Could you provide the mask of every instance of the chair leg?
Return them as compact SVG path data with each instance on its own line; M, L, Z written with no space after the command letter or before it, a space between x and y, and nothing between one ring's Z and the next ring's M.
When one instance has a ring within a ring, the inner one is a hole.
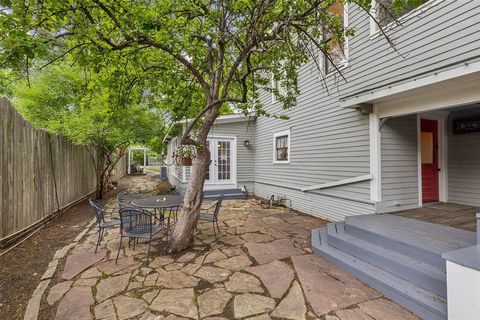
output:
M136 247L137 239L135 238L133 238L133 251L135 251Z
M169 240L170 228L168 224L166 231L165 249L168 254Z
M213 228L215 237L216 240L217 238L217 236L215 226L215 222L211 223L213 224Z
M218 223L218 220L215 220L215 223L217 227L218 232L221 233Z
M148 266L148 264L150 251L152 239L150 237L149 242L147 253L147 258L146 262Z
M103 236L102 234L103 232L103 228L99 228L98 233L98 237L96 246L95 251L95 253L97 253L98 247Z
M121 248L123 236L121 236L120 241L119 247L118 249L116 258L115 263L119 262L118 261L119 255Z

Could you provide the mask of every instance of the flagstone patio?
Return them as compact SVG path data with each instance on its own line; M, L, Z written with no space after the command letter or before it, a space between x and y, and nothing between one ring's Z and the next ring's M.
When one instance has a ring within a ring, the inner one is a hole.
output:
M146 264L146 245L140 243L134 251L126 247L122 249L118 263L114 261L119 243L119 230L108 230L98 252L94 253L97 229L92 226L79 241L67 248L68 253L57 261L59 266L51 279L45 279L47 287L41 303L52 309L57 319L109 319L273 319L417 319L413 314L387 299L378 292L320 258L310 254L310 229L324 225L327 221L302 214L286 208L269 208L256 199L224 201L220 215L221 238L215 239L211 223L200 223L192 247L178 255L166 255L161 239L154 243L150 262ZM110 200L109 207L115 207L115 201Z

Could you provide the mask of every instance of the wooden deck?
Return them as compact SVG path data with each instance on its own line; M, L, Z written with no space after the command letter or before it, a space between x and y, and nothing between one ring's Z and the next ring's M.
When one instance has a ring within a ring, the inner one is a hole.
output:
M478 208L469 206L451 203L433 203L431 204L424 204L423 208L407 210L393 213L390 213L397 215L429 222L475 232L476 230L476 213L480 211Z

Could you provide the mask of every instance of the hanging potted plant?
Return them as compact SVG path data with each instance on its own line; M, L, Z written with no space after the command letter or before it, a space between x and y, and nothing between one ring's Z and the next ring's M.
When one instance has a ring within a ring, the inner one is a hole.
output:
M187 146L183 146L179 151L180 164L183 166L190 166L192 165L193 151L193 146L185 145Z

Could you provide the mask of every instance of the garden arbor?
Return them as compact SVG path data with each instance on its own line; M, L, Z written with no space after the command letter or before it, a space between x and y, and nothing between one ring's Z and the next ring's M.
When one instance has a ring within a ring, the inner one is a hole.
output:
M146 167L148 148L144 147L130 147L132 148L128 148L128 157L127 174L131 174L131 166L132 152L135 151L143 151L144 156L143 157L143 174L146 174Z

